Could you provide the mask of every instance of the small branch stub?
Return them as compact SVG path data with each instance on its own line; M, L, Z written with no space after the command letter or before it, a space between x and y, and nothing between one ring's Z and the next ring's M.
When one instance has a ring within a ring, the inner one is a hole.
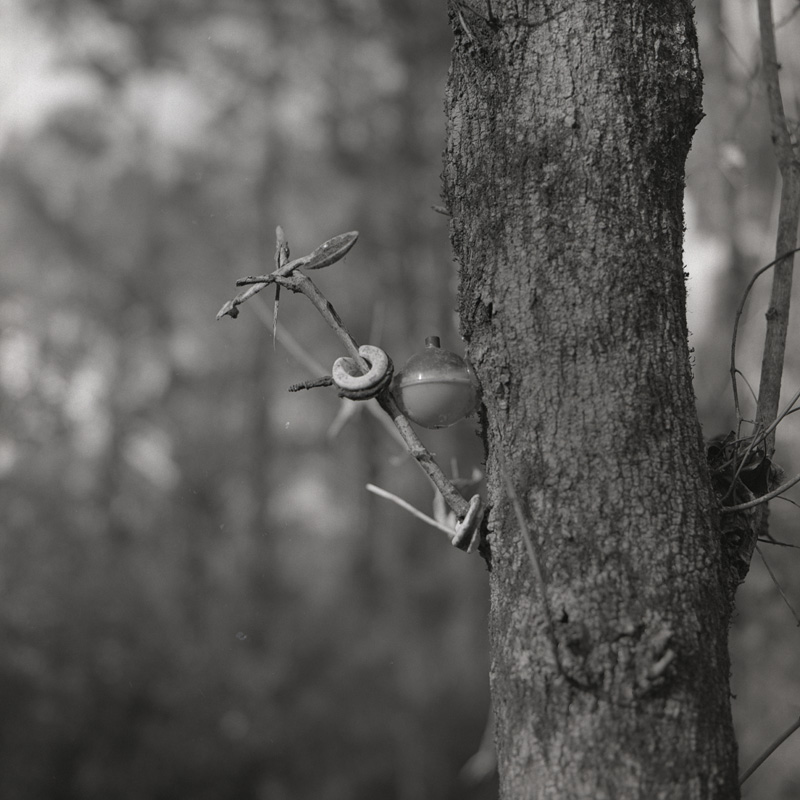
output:
M482 515L482 505L480 496L476 494L470 499L468 511L465 516L460 521L456 523L454 535L450 542L457 548L469 552L473 551L477 545L479 534L478 528Z

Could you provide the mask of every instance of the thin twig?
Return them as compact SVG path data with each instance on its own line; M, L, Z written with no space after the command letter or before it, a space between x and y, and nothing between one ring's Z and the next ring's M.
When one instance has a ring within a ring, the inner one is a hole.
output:
M784 495L780 495L777 499L781 500L790 504L800 509L800 504L790 498L785 497Z
M444 532L451 538L455 533L454 529L443 524L422 512L411 504L399 497L377 486L368 483L366 487L368 491L385 498L393 502L427 524Z
M744 292L735 316L731 345L730 370L734 403L737 418L741 419L736 378L737 374L741 375L756 400L756 395L743 373L736 368L735 362L736 344L740 319L742 315L746 301L757 279L768 270L776 266L777 264L800 250L800 248L793 248L779 256L760 269L753 275Z
M318 378L309 380L293 384L289 386L288 391L293 393L305 390L310 390L316 388L326 388L334 385L333 378L329 375Z
M278 340L293 358L312 375L319 375L324 373L330 368L324 366L313 357L291 334L284 325L276 326ZM271 329L274 323L274 315L266 302L260 299L251 305L255 313L264 326Z
M800 9L800 2L796 2L794 8L789 11L784 17L784 18L778 21L775 26L777 30L790 22L797 14Z
M740 786L768 759L775 750L779 747L796 731L800 728L800 716L798 719L769 745L765 750L754 762L750 767L741 774L739 781Z
M753 399L755 406L758 402L758 397L755 390L752 386L745 373L737 368L736 373L741 377L749 391ZM739 417L738 412L738 405L737 408L737 417Z
M725 506L720 509L720 513L724 514L746 510L762 504L782 494L794 485L800 481L800 474L798 474L782 484L774 490L753 500L738 505L730 506Z
M775 546L785 547L795 549L800 549L800 546L793 544L780 541L773 538L759 538L758 541L763 544L767 544Z
M794 405L797 400L800 399L800 390L798 390L786 405L783 412L781 412L769 426L760 435L758 444L766 442L767 438L777 427L784 418L791 412Z
M798 627L800 627L800 618L779 583L764 555L759 546L756 543L756 550L761 558L764 565L770 577L780 594L783 600L793 617Z

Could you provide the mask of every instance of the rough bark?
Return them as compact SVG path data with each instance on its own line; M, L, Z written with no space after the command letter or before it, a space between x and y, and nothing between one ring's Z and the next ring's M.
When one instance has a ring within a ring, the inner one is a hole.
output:
M700 114L701 82L691 5L683 0L550 3L469 0L449 6L455 41L447 94L448 136L444 176L454 250L460 265L459 311L469 356L482 383L490 500L483 549L491 568L492 696L496 714L501 796L508 800L526 798L737 798L736 755L729 705L727 638L730 602L725 590L715 501L710 485L691 386L681 246L684 161ZM507 473L524 515L544 579L541 587L503 479Z

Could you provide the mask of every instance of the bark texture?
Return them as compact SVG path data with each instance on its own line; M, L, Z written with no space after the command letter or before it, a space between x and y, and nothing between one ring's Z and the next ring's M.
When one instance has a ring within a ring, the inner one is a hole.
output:
M701 82L691 5L683 0L582 0L560 3L464 0L449 6L455 41L447 95L448 137L444 176L454 250L461 267L459 309L470 358L482 383L490 499L483 549L491 568L492 692L496 715L501 797L509 799L737 798L736 755L729 705L727 637L730 606L723 585L718 523L694 404L687 339L682 253L684 162L700 114ZM502 474L514 486L544 578L540 586Z

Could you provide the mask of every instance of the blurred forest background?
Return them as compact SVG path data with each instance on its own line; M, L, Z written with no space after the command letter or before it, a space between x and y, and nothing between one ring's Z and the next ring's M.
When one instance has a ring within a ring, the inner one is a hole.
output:
M483 562L451 548L443 536L364 488L374 482L430 512L432 493L426 478L372 414L350 414L331 389L288 395L287 386L323 373L342 351L306 299L284 293L279 318L298 350L272 345L269 292L246 303L238 322L214 319L238 277L272 270L275 224L283 225L296 257L343 230L361 230L356 248L317 280L359 341L382 344L399 365L436 332L448 348L462 352L454 313L456 273L449 251L447 219L430 210L438 202L445 121L442 104L452 38L442 0L0 0L0 800L284 800L493 798L497 784L462 771L481 741L488 713L487 578ZM757 21L750 0L697 0L707 108L688 166L686 258L696 389L706 436L734 427L727 363L734 309L752 272L773 258L777 184L759 68ZM734 706L743 767L800 714L800 639L796 621L760 558L755 558L732 628ZM800 736L790 741L745 785L745 797L800 797ZM422 436L444 465L468 476L482 465L474 420ZM776 2L787 113L798 121L800 5ZM739 364L756 387L768 279L750 300L740 338ZM800 554L790 548L762 548L789 602L800 608ZM800 431L794 415L780 428L777 461L790 473L800 470ZM796 545L800 509L773 501L773 534ZM797 313L783 383L790 397L800 383Z

